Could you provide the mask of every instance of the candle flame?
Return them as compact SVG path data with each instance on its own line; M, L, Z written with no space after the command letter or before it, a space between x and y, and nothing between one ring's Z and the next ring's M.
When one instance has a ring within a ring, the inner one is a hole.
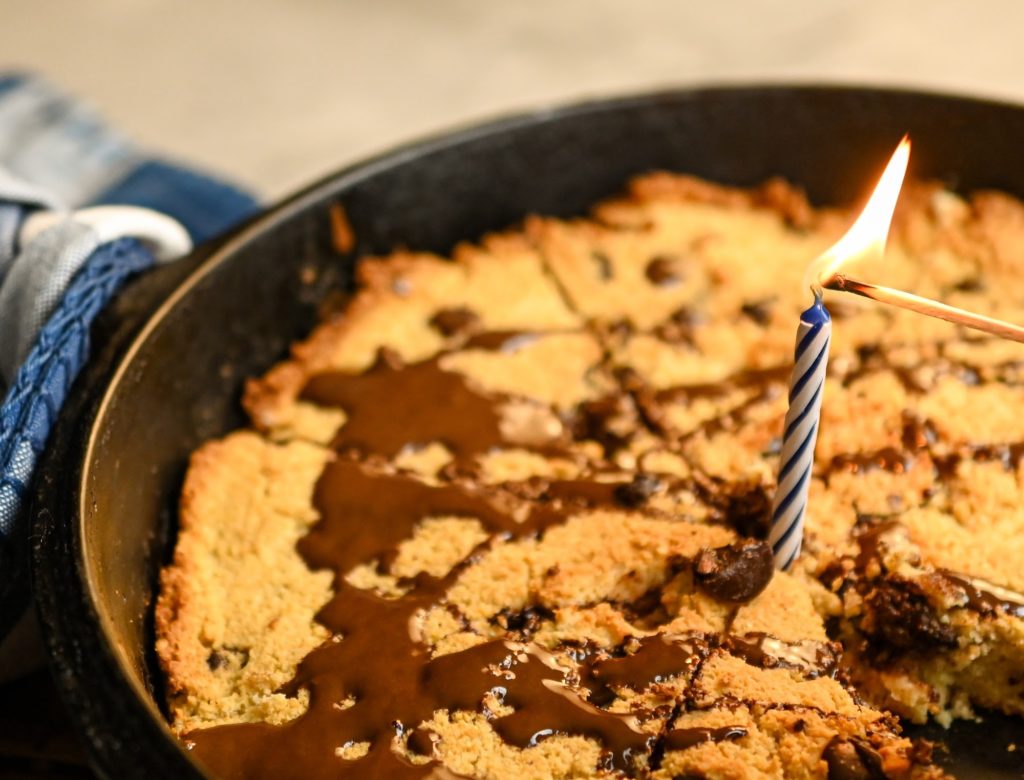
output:
M833 278L842 264L854 259L883 254L893 214L907 168L911 145L909 137L905 135L893 154L867 203L851 227L837 242L811 263L804 278L817 298L821 296L823 287Z

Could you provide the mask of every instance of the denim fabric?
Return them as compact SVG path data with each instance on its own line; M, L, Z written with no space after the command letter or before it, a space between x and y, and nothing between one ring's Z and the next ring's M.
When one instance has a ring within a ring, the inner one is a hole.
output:
M232 185L185 168L158 160L144 162L95 198L94 204L129 204L146 207L173 217L186 228L196 244L225 231L243 219L256 213L258 207L252 196Z

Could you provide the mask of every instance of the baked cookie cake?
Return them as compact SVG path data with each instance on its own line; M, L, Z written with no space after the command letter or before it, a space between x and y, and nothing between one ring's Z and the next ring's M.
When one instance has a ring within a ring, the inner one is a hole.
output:
M790 572L775 572L765 542L797 317L809 301L801 280L807 264L846 230L851 212L811 209L799 191L779 181L740 191L677 175L655 174L634 181L627 195L576 221L530 218L521 229L457 247L451 258L405 251L359 264L361 287L349 305L244 393L253 426L206 445L193 456L181 499L181 528L173 562L163 573L155 620L173 730L217 777L734 778L942 778L926 745L903 737L899 719L948 722L988 709L1024 715L1024 347L858 299L832 297L833 341L802 557ZM1023 319L1024 205L994 192L963 198L919 182L904 192L886 259L857 274L1014 321Z

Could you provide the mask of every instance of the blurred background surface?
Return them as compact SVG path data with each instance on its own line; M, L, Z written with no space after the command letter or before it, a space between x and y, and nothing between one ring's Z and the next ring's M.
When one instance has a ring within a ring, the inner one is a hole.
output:
M475 0L203 0L102 0L74 3L63 0L0 0L0 68L34 70L96 105L112 123L143 144L227 174L271 199L372 152L457 124L568 100L697 83L788 81L856 82L918 87L1024 101L1024 4L1018 0L899 0L629 0L520 0L508 4Z

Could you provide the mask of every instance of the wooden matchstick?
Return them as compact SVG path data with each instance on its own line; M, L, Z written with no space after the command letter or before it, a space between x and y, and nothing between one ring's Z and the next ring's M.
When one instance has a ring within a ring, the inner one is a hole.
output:
M1024 327L974 313L936 301L892 288L865 283L837 274L829 279L823 286L827 289L851 293L880 302L885 303L1011 340L1024 343Z

